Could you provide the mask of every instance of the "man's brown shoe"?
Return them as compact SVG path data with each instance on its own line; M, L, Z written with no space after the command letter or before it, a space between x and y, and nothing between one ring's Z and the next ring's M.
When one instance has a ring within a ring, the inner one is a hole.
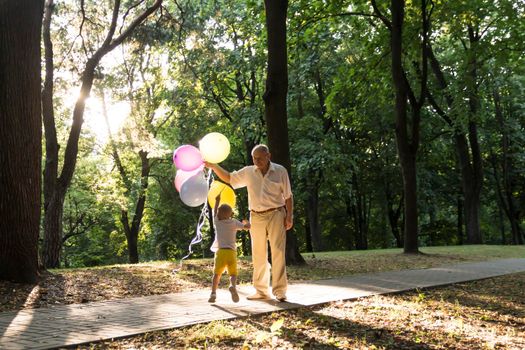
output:
M280 302L285 302L287 298L285 295L279 295L275 297L277 298L276 299Z
M265 294L256 293L247 297L247 300L269 300L272 298L269 295Z

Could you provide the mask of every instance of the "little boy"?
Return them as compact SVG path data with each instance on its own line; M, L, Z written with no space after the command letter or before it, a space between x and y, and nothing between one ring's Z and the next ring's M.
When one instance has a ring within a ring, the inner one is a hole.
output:
M208 302L213 303L216 299L216 292L223 272L226 268L231 279L229 289L233 302L239 302L239 296L236 289L237 269L237 258L236 235L236 231L241 230L246 230L250 229L250 224L246 219L241 222L232 218L233 212L232 208L226 204L219 205L220 201L220 193L216 198L213 212L214 212L215 239L212 245L211 250L215 252L214 265L214 274L212 280L212 290Z

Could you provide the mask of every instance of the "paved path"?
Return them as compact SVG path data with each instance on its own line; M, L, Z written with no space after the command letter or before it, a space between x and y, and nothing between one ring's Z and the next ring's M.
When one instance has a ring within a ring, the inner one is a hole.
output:
M226 289L218 290L217 303L213 304L208 303L209 290L131 298L119 300L60 306L0 313L0 349L46 349L66 346L178 327L199 323L314 305L332 301L354 299L365 296L396 292L486 278L512 273L525 272L525 259L507 259L426 269L396 271L344 277L289 285L288 302L280 303L274 300L268 301L247 301L244 297L252 292L251 287L240 287L241 302L233 303Z

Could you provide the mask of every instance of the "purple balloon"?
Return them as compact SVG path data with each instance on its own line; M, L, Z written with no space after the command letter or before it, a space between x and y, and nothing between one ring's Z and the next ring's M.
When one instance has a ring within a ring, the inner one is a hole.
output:
M181 170L187 171L191 171L196 169L203 164L202 156L199 150L195 147L191 145L184 145L177 148L174 152L173 157L173 161L176 167Z

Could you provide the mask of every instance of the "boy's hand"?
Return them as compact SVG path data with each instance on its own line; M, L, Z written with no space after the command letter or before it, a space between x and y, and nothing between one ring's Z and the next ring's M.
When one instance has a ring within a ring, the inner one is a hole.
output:
M251 225L249 221L247 220L242 220L242 222L244 226L245 229L250 229L251 227Z

